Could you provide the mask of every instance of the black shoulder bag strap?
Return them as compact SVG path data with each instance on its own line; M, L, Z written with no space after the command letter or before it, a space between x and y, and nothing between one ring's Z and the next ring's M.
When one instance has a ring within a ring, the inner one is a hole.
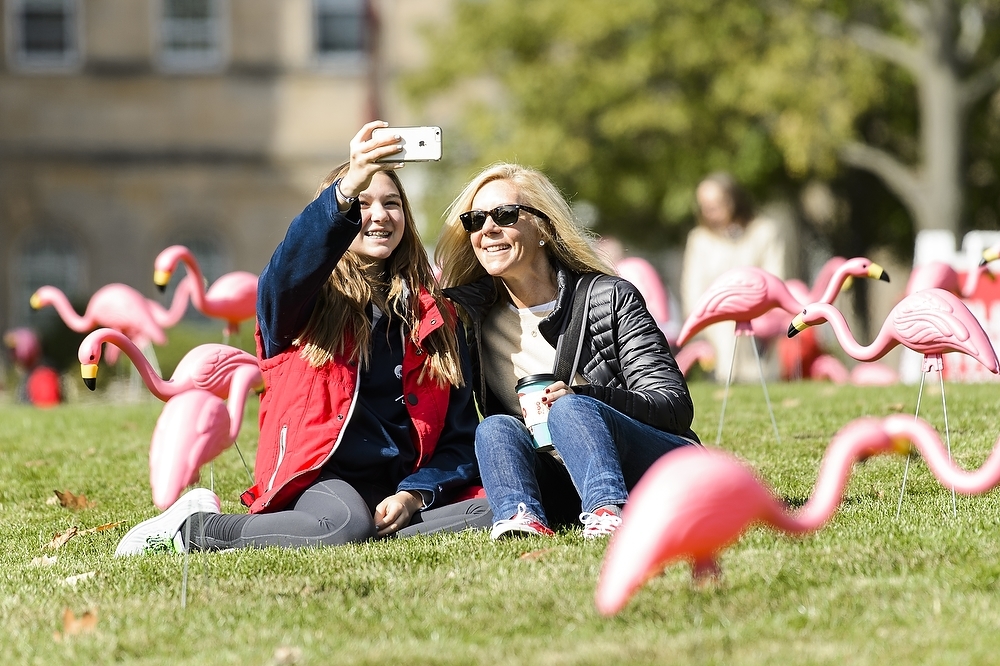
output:
M557 381L562 381L570 385L577 369L581 355L588 322L590 299L596 279L601 275L597 273L584 274L579 278L575 290L571 316L570 320L564 332L559 338L553 372Z

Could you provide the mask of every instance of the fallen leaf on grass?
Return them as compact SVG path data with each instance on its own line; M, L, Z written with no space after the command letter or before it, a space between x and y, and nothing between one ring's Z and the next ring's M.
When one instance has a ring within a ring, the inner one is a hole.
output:
M96 571L90 571L85 573L70 576L66 578L61 581L63 585L70 585L75 586L78 582L92 578L96 575Z
M124 521L117 521L82 530L75 526L69 528L66 532L54 534L53 539L46 547L50 549L58 549L75 536L81 536L96 533L117 527L123 524Z
M54 534L53 539L45 546L48 548L54 550L60 548L78 533L78 528L74 526L63 532Z
M65 637L77 635L94 631L96 627L98 619L97 610L93 609L86 611L78 619L70 608L66 607L63 613L63 632L54 632L53 637L55 641L60 641Z
M63 491L55 490L54 492L61 506L73 510L88 509L94 507L96 503L88 499L84 494L76 495L69 491Z
M31 566L51 566L55 564L57 560L57 556L47 556L43 555L32 559L30 563Z
M86 529L78 532L79 535L83 535L90 534L114 528L122 525L125 521L116 521L118 522L108 523L98 526Z
M59 498L55 496L52 496L47 498L45 504L51 506L61 505L60 504Z
M905 407L904 403L895 403L888 405L889 412L899 413L904 411Z
M532 551L524 553L518 557L519 559L526 560L536 560L540 559L553 550L552 548L546 548Z
M32 460L24 463L25 467L31 468L43 466L47 464L47 461L43 460Z

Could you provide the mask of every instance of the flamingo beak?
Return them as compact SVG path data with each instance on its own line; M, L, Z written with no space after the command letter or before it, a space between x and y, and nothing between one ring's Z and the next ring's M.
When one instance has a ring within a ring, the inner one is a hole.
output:
M98 371L98 367L97 364L81 364L81 373L84 383L89 390L94 391L96 388L96 379Z
M979 264L980 267L984 266L989 263L999 258L1000 258L1000 250L992 248L987 248L983 253L982 258Z
M153 280L161 293L165 291L166 287L169 282L171 275L171 271L155 270L154 273Z
M787 337L791 338L801 332L810 326L804 322L801 314L795 316L789 325L787 332Z
M42 307L41 299L36 292L30 298L30 306L36 310Z
M890 279L888 275L882 267L876 263L872 263L868 269L868 277L889 283Z

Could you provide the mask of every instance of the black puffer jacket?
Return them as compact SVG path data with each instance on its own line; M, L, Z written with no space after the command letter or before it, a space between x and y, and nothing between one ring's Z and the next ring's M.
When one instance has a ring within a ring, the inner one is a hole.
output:
M664 337L646 308L642 297L632 284L617 277L603 276L594 283L590 301L588 330L585 336L578 371L590 383L573 387L574 392L593 397L635 419L658 429L699 441L691 428L694 412L689 390ZM446 289L444 294L462 308L472 326L469 338L472 355L474 390L483 415L510 413L489 389L482 373L481 327L486 315L499 298L498 281L487 276L471 284ZM561 266L557 266L558 293L555 310L538 325L543 337L555 348L570 319L578 276Z

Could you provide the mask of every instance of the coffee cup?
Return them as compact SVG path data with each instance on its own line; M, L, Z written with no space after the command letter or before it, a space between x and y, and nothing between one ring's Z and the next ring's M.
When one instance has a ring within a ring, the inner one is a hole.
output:
M518 381L515 387L525 424L532 435L534 447L541 452L553 449L552 441L547 424L549 409L549 404L541 400L545 394L544 390L555 382L555 376L550 373L527 375Z

